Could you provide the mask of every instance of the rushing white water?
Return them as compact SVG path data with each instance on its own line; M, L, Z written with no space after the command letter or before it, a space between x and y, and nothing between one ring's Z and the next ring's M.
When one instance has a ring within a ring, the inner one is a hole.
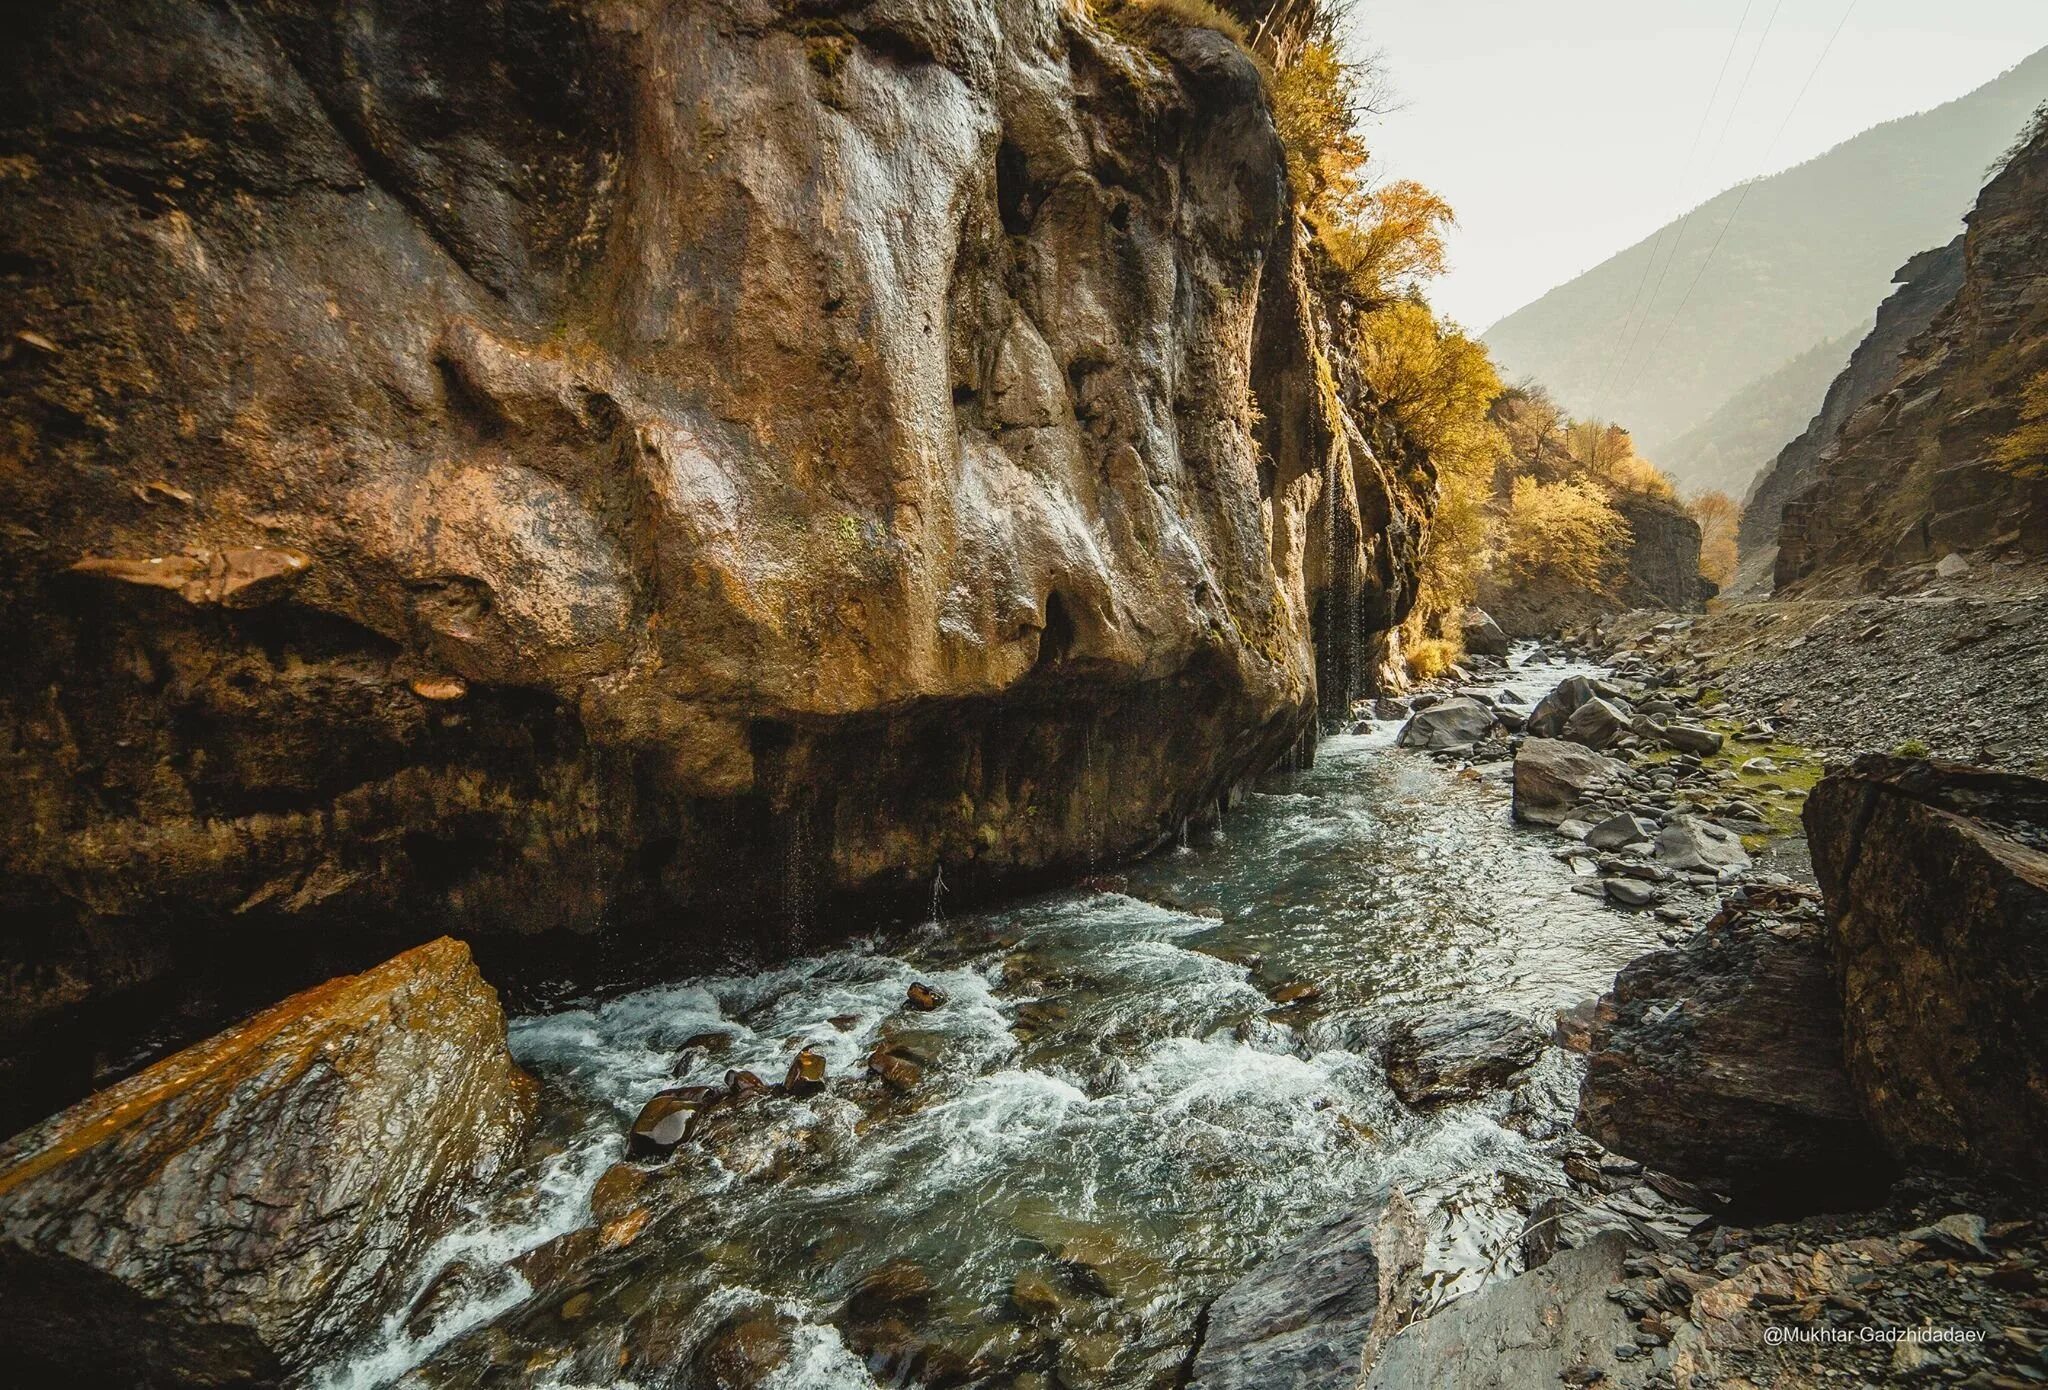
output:
M869 941L753 974L696 979L513 1024L513 1051L549 1088L556 1145L525 1184L433 1252L416 1279L424 1292L453 1265L474 1271L463 1294L426 1313L395 1316L375 1345L323 1379L324 1390L484 1383L477 1368L514 1345L535 1382L562 1386L667 1383L713 1330L744 1314L781 1320L789 1353L770 1385L838 1390L877 1383L836 1325L848 1290L888 1260L914 1260L934 1284L933 1337L967 1344L1004 1322L1012 1281L1067 1241L1112 1248L1123 1275L1099 1318L1124 1346L1099 1383L1150 1385L1181 1356L1201 1302L1299 1230L1402 1188L1431 1222L1443 1285L1453 1292L1510 1268L1527 1192L1556 1186L1556 1165L1542 1144L1569 1113L1574 1063L1554 1051L1516 1094L1415 1114L1389 1092L1379 1048L1396 1019L1504 1006L1536 1018L1602 990L1618 966L1653 943L1647 926L1573 894L1544 837L1511 826L1503 773L1465 775L1391 746L1392 724L1325 740L1315 769L1250 797L1215 844L1169 852L1130 870L1122 891L1070 891L932 922L900 939ZM834 1085L807 1101L784 1101L711 1152L687 1144L656 1177L667 1196L658 1220L578 1282L592 1311L569 1323L553 1315L563 1291L534 1292L506 1261L589 1221L589 1194L645 1098L674 1081L684 1040L711 1031L729 1040L685 1079L709 1079L734 1066L776 1081L800 1046L821 1050ZM913 1098L893 1101L857 1082L870 1049L889 1037L930 1060ZM1506 683L1533 699L1571 669L1553 665L1511 672ZM1268 992L1293 979L1322 988L1311 1008L1276 1011ZM943 1009L905 1015L905 991L920 980L947 993Z

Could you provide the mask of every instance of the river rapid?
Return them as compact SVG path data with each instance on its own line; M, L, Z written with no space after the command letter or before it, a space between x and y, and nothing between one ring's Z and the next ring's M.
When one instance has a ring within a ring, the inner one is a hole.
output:
M947 1383L957 1365L1003 1367L986 1385L1173 1386L1207 1300L1302 1231L1403 1190L1428 1224L1431 1266L1445 1296L1514 1270L1527 1209L1562 1182L1552 1142L1570 1122L1579 1060L1554 1047L1515 1091L1420 1114L1390 1093L1380 1051L1395 1021L1504 1008L1541 1020L1604 989L1619 966L1656 944L1655 924L1575 893L1552 836L1510 824L1506 764L1472 774L1394 747L1392 722L1324 740L1313 770L1267 780L1209 841L1163 852L1117 875L985 911L948 913L941 884L923 926L753 974L696 978L512 1024L512 1049L546 1090L546 1135L521 1179L418 1263L419 1302L321 1380L322 1390L512 1384L635 1386L715 1384L731 1363L778 1390L828 1390ZM767 1100L729 1117L650 1172L596 1236L591 1191L623 1154L627 1127L654 1091L746 1068L775 1083L804 1045L824 1053L829 1083L818 1095ZM1533 701L1566 675L1592 670L1520 654L1494 683ZM864 1076L870 1051L886 1041L923 1068L907 1095ZM914 981L944 992L942 1008L905 1011ZM1321 990L1311 1002L1280 1008L1272 996L1294 982Z

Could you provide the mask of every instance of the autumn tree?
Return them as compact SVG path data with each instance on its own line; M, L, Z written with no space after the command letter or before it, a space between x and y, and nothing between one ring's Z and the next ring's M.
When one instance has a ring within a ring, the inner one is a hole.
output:
M1718 586L1725 587L1733 579L1738 563L1737 533L1742 512L1741 506L1724 491L1705 491L1688 502L1687 511L1701 528L1700 573Z
M1487 551L1488 511L1497 466L1506 455L1505 441L1489 410L1502 388L1486 348L1463 332L1438 320L1422 301L1399 299L1363 318L1360 339L1360 365L1367 381L1411 439L1427 452L1436 470L1438 492L1428 540L1422 551L1416 603L1403 630L1404 645L1420 675L1456 657L1448 635L1474 596Z
M1502 562L1508 578L1518 583L1557 584L1604 593L1617 575L1630 534L1628 525L1601 488L1584 478L1548 483L1525 476L1513 480L1504 527Z
M2018 477L2029 479L2048 476L2048 370L2031 377L2021 395L2021 416L2019 426L1994 441L1993 458L2001 469Z

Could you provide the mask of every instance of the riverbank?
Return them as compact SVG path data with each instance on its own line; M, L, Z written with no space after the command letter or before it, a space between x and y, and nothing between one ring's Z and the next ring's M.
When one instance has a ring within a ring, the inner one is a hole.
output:
M1591 1054L1576 1126L1611 1148L1583 1180L1557 1255L1434 1316L1408 1321L1399 1287L1378 1305L1368 1386L1587 1385L1669 1387L1940 1383L2013 1388L2046 1378L2048 1230L2034 1184L2014 1181L1997 1137L2000 1092L2028 1086L2031 1029L1991 1021L2021 1003L2032 968L2001 956L1998 923L2037 910L2047 878L2030 857L2033 785L1904 760L1836 771L1827 803L1803 814L1830 897L1786 879L1735 886L1705 923L1673 926L1668 947L1631 963L1587 1018L1559 1022ZM1809 780L1785 772L1819 760L1791 741L1814 731L1728 694L1745 672L1726 635L1773 622L1737 612L1699 621L1636 614L1623 625L1610 689L1573 692L1569 704L1620 703L1633 740L1575 712L1576 735L1629 758L1624 786L1661 759L1640 710L1688 714L1722 738L1722 785L1768 776L1780 810L1803 803ZM1692 1200L1705 1217L1679 1233L1584 1219L1600 1189L1626 1189L1624 1154L1651 1164L1633 1180ZM1761 825L1742 842L1782 864L1807 865L1804 836ZM1930 878L1976 856L2015 875L2005 888L1965 867L1951 886ZM1846 740L1898 728L1865 710L1829 727ZM1919 899L1945 904L1947 941L1910 946L1926 929ZM1903 1134L1934 1132L1924 1160L1900 1157ZM1858 947L1891 914L1906 939ZM1925 1014L1970 1009L1975 1021L1947 1027ZM1924 1072L1910 1081L1882 1076L1908 1059ZM1872 796L1902 808L1868 822ZM1965 1036L1977 1039L1959 1058L1945 1051ZM1961 848L1933 844L1962 826ZM1993 815L1979 831L1955 815ZM1755 644L1749 662L1768 662L1768 644ZM1987 1182L1969 1164L1999 1169Z

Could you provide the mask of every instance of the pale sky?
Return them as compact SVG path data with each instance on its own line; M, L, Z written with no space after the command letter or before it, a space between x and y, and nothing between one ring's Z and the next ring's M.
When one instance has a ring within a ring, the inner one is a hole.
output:
M1359 50L1377 50L1401 107L1366 129L1380 177L1413 177L1439 190L1458 212L1450 272L1430 290L1438 309L1474 330L1482 329L1741 179L1794 165L1881 121L1938 105L1986 82L2048 43L2047 0L1835 0L1356 0L1351 39Z

